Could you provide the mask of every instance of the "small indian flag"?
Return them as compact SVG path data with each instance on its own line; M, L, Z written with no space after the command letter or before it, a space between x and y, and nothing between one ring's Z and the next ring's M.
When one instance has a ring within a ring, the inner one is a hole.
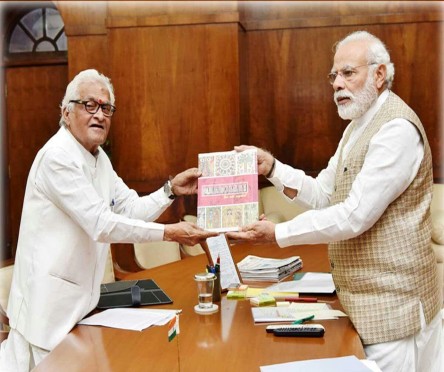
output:
M170 342L173 340L176 335L180 333L179 324L179 315L177 314L169 321L168 326L168 341Z

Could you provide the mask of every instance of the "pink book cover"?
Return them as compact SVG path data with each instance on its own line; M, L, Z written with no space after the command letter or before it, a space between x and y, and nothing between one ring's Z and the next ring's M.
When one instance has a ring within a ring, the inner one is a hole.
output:
M218 232L237 231L240 227L258 220L258 184L257 161L257 153L254 149L241 152L230 151L199 154L199 168L203 174L198 181L197 225L205 229Z

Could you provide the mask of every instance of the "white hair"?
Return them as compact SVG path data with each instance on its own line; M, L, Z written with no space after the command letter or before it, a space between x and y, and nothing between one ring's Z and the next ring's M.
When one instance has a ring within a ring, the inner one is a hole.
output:
M63 112L66 108L69 112L73 110L74 104L69 102L71 100L75 100L79 99L79 87L82 83L89 82L96 82L101 84L106 87L109 93L110 99L110 103L114 106L115 100L114 89L109 78L94 69L90 69L79 72L68 85L66 89L65 95L60 106L61 110L61 117L59 123L60 126L67 126L63 116Z
M349 42L356 41L369 41L370 43L367 58L367 63L374 63L379 65L382 64L386 66L387 73L386 74L385 84L386 84L388 89L391 89L393 83L395 71L394 64L390 60L390 56L388 51L384 43L380 39L366 31L357 31L350 34L336 44L334 51L336 52L339 47Z

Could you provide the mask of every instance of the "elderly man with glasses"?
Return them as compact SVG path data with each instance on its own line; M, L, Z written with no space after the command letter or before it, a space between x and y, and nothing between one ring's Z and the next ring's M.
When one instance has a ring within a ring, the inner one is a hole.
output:
M391 91L394 74L394 67L386 47L379 39L365 31L358 31L349 35L336 45L333 67L328 77L334 91L334 100L341 118L351 121L326 169L315 178L309 177L302 171L283 164L266 151L258 148L258 169L260 174L266 175L289 202L299 203L312 209L287 222L277 224L263 220L244 227L241 232L228 234L233 238L275 241L281 247L299 244L328 243L331 269L338 297L360 336L368 359L374 359L383 372L441 372L442 354L441 338L442 326L440 311L442 301L437 276L436 259L431 246L431 219L429 207L431 202L433 181L431 152L425 131L419 119L412 109ZM238 146L236 150L241 151L251 146Z
M197 180L201 173L195 168L186 170L165 183L164 187L144 197L139 197L135 191L128 188L115 172L109 159L100 146L105 142L110 128L112 115L116 112L114 92L110 80L95 70L85 70L78 74L68 85L61 107L60 130L39 150L29 173L25 195L12 283L7 312L11 328L8 339L1 344L0 371L29 371L36 365L68 334L75 324L95 308L99 300L100 288L111 243L127 242L172 241L192 245L217 234L203 230L194 224L186 222L165 225L153 222L173 201L176 196L197 193Z

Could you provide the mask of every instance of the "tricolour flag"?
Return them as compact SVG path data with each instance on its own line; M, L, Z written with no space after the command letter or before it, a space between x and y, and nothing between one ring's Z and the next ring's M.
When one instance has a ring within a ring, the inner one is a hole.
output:
M176 335L180 333L179 324L179 315L177 314L169 321L168 326L168 341L170 342L173 340Z

